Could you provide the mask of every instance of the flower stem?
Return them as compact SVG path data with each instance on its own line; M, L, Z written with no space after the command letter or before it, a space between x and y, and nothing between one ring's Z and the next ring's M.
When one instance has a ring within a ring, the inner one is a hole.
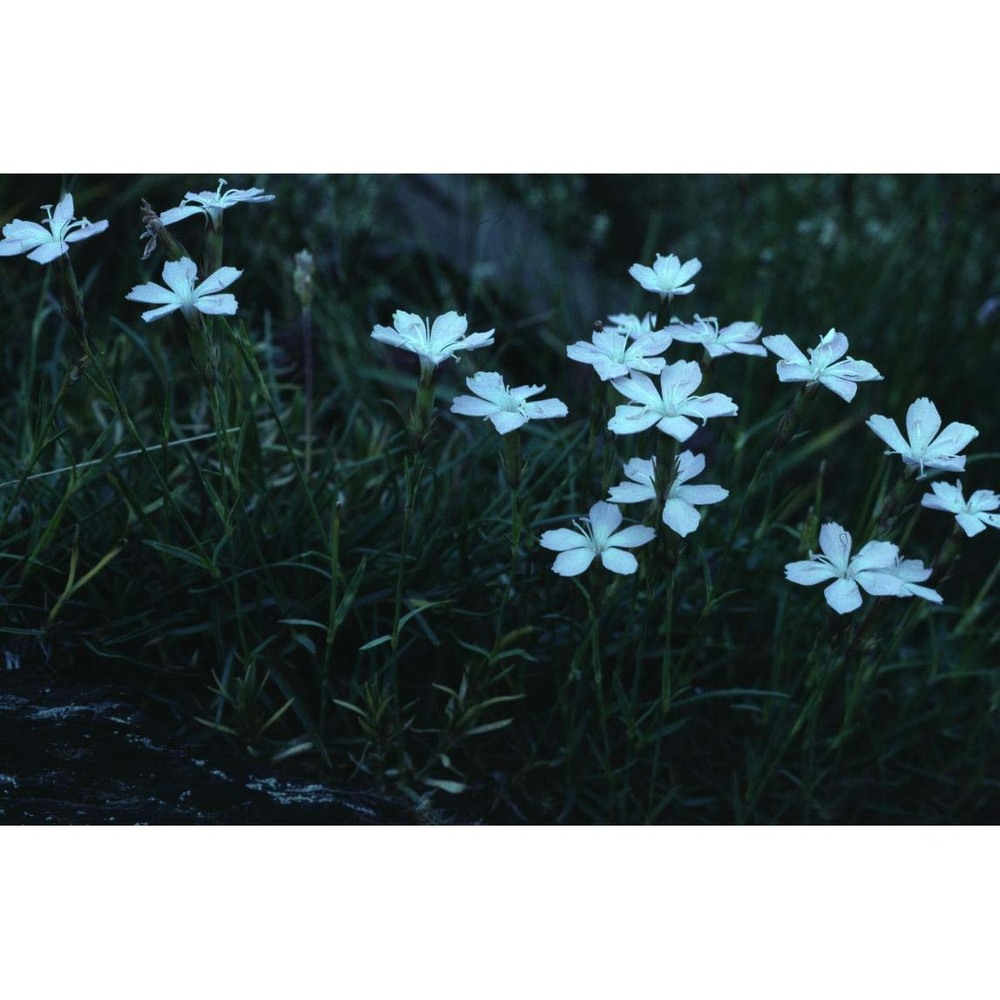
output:
M871 515L873 524L869 526L868 537L885 540L896 526L917 488L915 476L917 471L916 466L906 466L893 487L882 499Z
M728 566L732 553L733 545L745 514L749 499L763 483L768 466L776 453L785 447L791 438L804 412L807 401L816 391L819 383L808 383L799 389L779 422L773 439L758 461L749 485L745 491L729 534L720 563L720 577Z

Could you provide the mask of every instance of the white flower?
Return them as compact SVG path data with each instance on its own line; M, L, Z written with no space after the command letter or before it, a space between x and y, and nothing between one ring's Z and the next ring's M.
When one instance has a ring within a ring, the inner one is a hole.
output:
M371 334L373 339L414 353L433 366L454 357L457 350L469 350L493 344L493 329L483 333L475 333L465 336L468 325L466 317L451 311L436 318L433 324L417 315L398 310L393 315L394 328L376 325Z
M661 296L687 294L695 288L694 284L684 284L700 271L702 264L697 258L690 259L682 265L678 257L672 253L665 257L657 254L652 268L635 262L629 269L629 274L646 290L659 293Z
M672 339L670 334L664 330L642 334L631 342L625 333L604 330L595 332L592 336L592 343L581 341L567 346L567 354L571 359L592 365L602 380L627 376L631 370L659 375L667 362L661 357L656 357L670 346Z
M720 393L711 393L701 397L691 395L701 382L702 372L697 362L680 361L665 367L661 373L659 392L647 376L637 372L628 378L615 378L612 383L616 389L639 405L619 405L607 427L618 435L637 433L656 425L658 429L681 442L686 441L697 430L697 424L688 417L700 419L703 425L709 417L737 415L738 408L731 398Z
M637 339L644 334L653 332L656 317L651 313L646 313L641 319L633 314L620 314L610 315L603 327L606 331L623 334L633 339Z
M528 397L544 391L545 386L524 386L516 388L507 388L500 373L480 372L465 380L468 388L480 398L462 395L455 398L450 411L462 415L482 417L491 421L500 434L505 434L522 426L530 420L563 417L569 413L566 405L557 399L528 401Z
M943 603L943 597L933 589L917 585L928 579L932 570L926 567L919 559L896 559L895 565L886 571L891 576L896 578L900 584L900 593L891 596L906 597L916 596L938 604Z
M735 322L720 330L717 319L713 317L703 319L696 313L692 324L671 324L666 330L678 341L689 343L701 343L711 357L718 357L726 354L737 353L759 356L767 356L767 351L762 345L750 343L760 335L761 327L751 322Z
M638 565L636 558L630 553L622 550L643 545L655 537L655 530L644 526L631 526L617 532L623 518L619 508L606 502L597 502L590 508L589 517L583 519L583 523L575 522L576 530L558 529L543 532L540 542L541 546L560 553L553 564L553 571L562 576L575 576L585 571L599 554L604 567L613 572L626 575L635 573Z
M827 602L839 615L858 609L862 602L859 586L870 594L880 596L903 596L903 582L896 574L898 555L898 547L890 542L870 541L851 559L851 535L838 524L831 522L822 526L819 539L822 556L811 552L809 560L788 563L785 567L786 580L803 585L813 585L829 580L834 580L824 591Z
M635 457L624 464L624 473L632 482L623 482L609 489L609 501L616 503L634 503L652 500L656 499L655 476L656 458L642 459Z
M74 221L74 203L72 195L67 193L55 207L54 212L51 205L41 206L48 216L44 224L15 219L2 228L3 238L0 242L0 256L10 256L26 253L29 259L41 264L47 263L68 252L68 244L85 239L102 232L109 228L107 219L93 224L86 218Z
M964 497L961 480L957 480L954 486L944 482L932 482L931 487L933 493L925 494L921 499L922 507L954 513L958 524L969 538L985 530L986 526L1000 527L1000 514L986 513L1000 508L1000 495L988 490L976 490L967 502Z
M946 471L964 471L966 458L957 454L980 433L974 426L952 421L940 434L941 418L934 404L927 397L920 397L909 406L906 417L908 441L902 436L895 420L881 415L874 415L866 422L870 429L890 447L884 454L899 454L907 466L919 466L921 477L925 468Z
M221 267L196 287L197 269L193 261L185 257L178 261L169 261L164 264L162 275L166 288L151 282L134 287L126 296L126 300L160 305L159 308L142 313L143 320L151 322L179 309L189 318L196 311L210 315L234 315L239 307L236 299L231 293L217 294L240 277L243 272L233 267Z
M672 530L683 537L696 530L700 523L701 516L694 506L719 503L729 495L729 491L717 485L705 485L691 486L685 484L704 470L706 457L685 450L679 455L674 479L670 486L662 514L662 521ZM625 464L624 473L633 482L624 482L609 490L609 500L618 503L630 503L656 499L655 480L656 457L648 460L634 458Z
M223 211L240 202L266 202L274 200L275 196L266 194L259 188L240 190L231 189L223 191L226 180L220 179L217 191L188 192L178 207L167 210L160 215L160 222L166 226L198 213L203 213L211 219L213 226L218 226Z
M809 349L808 359L785 334L762 338L763 345L781 358L776 369L780 382L799 381L822 384L849 403L853 399L857 390L856 382L882 380L883 376L868 362L855 360L849 357L843 358L849 346L847 336L831 328L820 340L816 348Z

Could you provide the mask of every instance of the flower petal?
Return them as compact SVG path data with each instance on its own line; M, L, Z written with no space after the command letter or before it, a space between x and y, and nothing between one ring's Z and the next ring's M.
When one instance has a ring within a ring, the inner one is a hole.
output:
M540 546L553 551L566 551L577 548L589 546L589 539L579 531L566 528L559 528L545 531L540 537Z
M557 399L547 399L525 403L524 408L527 416L532 419L544 419L564 417L568 415L568 409L565 403Z
M627 435L641 432L655 425L660 419L660 415L648 407L639 407L627 405L618 405L615 411L615 415L609 420L608 429L619 435ZM697 429L697 425L688 421L691 425L691 434ZM686 418L676 418L682 421Z
M622 522L623 518L622 513L618 507L604 501L598 501L591 507L588 517L594 537L595 542L606 541Z
M557 557L552 568L554 572L562 576L575 576L584 572L591 564L596 554L593 549L585 548L578 548L561 552Z
M952 422L945 428L933 443L932 450L935 454L941 454L947 456L955 456L979 435L979 431L973 426L962 423Z
M204 296L195 299L195 308L202 313L208 315L234 315L238 309L238 303L234 295L227 293Z
M240 277L243 272L233 267L221 267L208 277L198 287L195 292L196 296L208 295L218 292L227 287Z
M813 380L813 373L807 364L802 364L794 362L779 361L776 366L776 372L779 379L783 383L788 382L803 381L808 382Z
M637 525L632 525L612 534L608 539L608 543L613 547L628 548L634 548L646 544L655 537L655 530L647 526Z
M109 224L107 220L103 220L99 222L85 225L78 229L64 236L65 242L74 242L82 240L98 234L104 231L108 228Z
M171 313L180 308L180 304L175 301L156 309L147 311L141 314L141 318L146 322L151 322Z
M665 503L662 515L663 522L672 530L682 537L686 536L696 530L700 523L701 515L690 503L680 497L671 497Z
M162 272L162 279L168 287L182 297L188 295L193 287L197 274L197 267L190 258L184 257L177 261L167 261L164 265Z
M50 241L41 245L27 255L28 259L32 260L40 264L45 264L68 252L68 245L64 242Z
M644 485L632 482L624 482L609 489L609 501L617 503L634 503L647 501L655 499L656 495L655 488L650 485Z
M164 287L155 283L151 282L136 286L125 296L126 300L146 303L161 304L172 303L178 306L176 294Z
M630 575L635 573L638 567L638 562L635 555L617 548L611 548L601 551L601 560L605 568L613 572L624 575Z
M477 395L497 406L501 406L507 401L507 390L502 376L495 372L477 372L476 374L466 379L466 386Z
M858 587L854 581L847 579L838 579L825 588L824 593L826 599L831 608L839 614L845 614L855 610L862 604L862 597Z
M880 415L873 415L866 422L867 426L881 439L888 445L892 452L908 456L912 451L902 435L894 419Z
M821 550L835 568L843 571L847 568L850 558L852 543L851 535L840 525L834 522L828 522L821 527L819 538L819 542Z
M783 334L770 336L762 338L762 344L769 350L786 362L804 366L808 371L809 363L807 358L788 336Z
M684 416L676 416L674 417L663 417L656 425L659 430L682 443L688 440L698 429L698 425ZM654 412L653 417L657 416Z
M846 379L827 374L823 374L819 379L819 382L847 402L851 402L854 398L857 392L857 385L853 382Z
M677 471L672 485L672 489L684 483L700 474L704 471L706 460L704 454L695 454L687 450L679 455L677 461Z
M715 504L722 501L728 497L730 491L718 485L682 485L671 490L671 494L690 504L703 505Z
M818 584L829 580L837 575L826 561L822 561L818 560L802 560L789 563L784 566L786 579L791 582L806 586Z
M661 384L661 393L663 398L681 399L692 395L702 381L702 371L697 362L679 361L666 366L660 376Z
M980 517L964 512L960 512L956 514L956 521L968 537L973 537L985 530L986 525Z
M911 404L906 415L907 434L912 450L917 453L921 452L937 433L941 425L941 418L934 404L927 397L921 397Z
M461 340L468 328L468 323L466 317L459 314L455 311L450 311L434 319L429 336L433 350L443 350Z
M159 220L162 225L167 226L193 215L203 213L203 208L197 205L182 205L165 211L160 214Z
M529 418L526 414L517 411L499 410L495 410L488 416L496 429L501 434L505 434L517 429L527 423Z
M489 400L467 395L461 395L454 398L450 412L461 415L481 417L487 417L497 411L497 405Z

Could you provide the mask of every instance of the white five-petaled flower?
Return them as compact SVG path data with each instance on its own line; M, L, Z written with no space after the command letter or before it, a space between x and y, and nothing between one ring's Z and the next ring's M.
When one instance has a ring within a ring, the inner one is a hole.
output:
M717 319L713 317L703 318L695 314L693 323L687 324L681 323L668 325L667 330L677 341L702 344L709 355L714 358L727 354L737 353L759 356L767 356L767 351L762 345L752 343L761 333L760 325L746 321L735 322L720 330Z
M562 528L543 532L540 542L541 546L559 553L553 565L553 571L562 576L574 576L584 572L591 564L596 555L600 555L603 566L613 572L626 575L635 573L638 566L635 556L624 550L644 545L656 536L652 528L636 525L617 531L623 519L619 508L610 503L599 501L592 506L588 517L574 523L577 530Z
M236 299L231 293L217 294L241 276L242 271L232 267L222 267L206 278L200 285L196 285L197 267L191 259L185 257L178 261L169 261L164 264L162 275L166 288L151 282L134 287L126 296L128 300L161 306L141 314L144 321L151 322L179 309L186 317L191 317L195 311L210 315L234 315L239 307Z
M393 328L376 325L371 334L373 339L417 354L422 360L434 366L454 357L458 350L470 350L493 344L494 329L484 332L465 335L468 325L467 318L452 310L436 318L433 324L417 315L398 310L393 315Z
M988 490L977 490L965 501L961 479L953 485L940 481L931 483L932 493L925 494L920 500L923 507L952 513L956 515L956 521L969 538L985 530L986 526L1000 528L1000 514L988 513L1000 509L1000 495Z
M545 386L523 386L516 388L507 388L500 373L480 372L466 379L467 386L476 396L457 396L452 403L451 412L462 415L483 417L490 420L500 434L505 434L522 426L530 420L563 417L569 413L566 405L558 399L527 401L529 397L544 391Z
M918 466L922 477L926 468L947 471L964 471L967 457L957 455L980 433L974 426L952 421L939 435L942 420L934 404L927 397L920 397L909 406L906 417L908 441L902 435L894 419L881 415L874 415L866 422L870 429L890 447L884 454L899 454L907 466Z
M797 381L822 384L849 403L853 399L857 390L856 382L882 380L883 376L868 362L855 360L844 356L849 346L847 336L832 329L821 338L817 347L808 349L809 358L784 334L765 337L762 341L763 345L781 358L777 364L777 374L780 382L793 382Z
M660 376L660 389L645 375L638 372L627 378L615 378L612 383L616 389L638 405L619 405L607 427L618 435L638 433L655 425L658 429L683 443L698 429L691 417L699 419L704 424L711 417L736 415L739 409L731 398L720 393L712 393L702 396L691 395L703 379L700 367L696 362L679 361L665 367Z
M717 485L686 485L687 481L700 474L705 469L705 457L685 450L678 456L675 476L669 488L662 515L663 523L684 538L700 525L701 515L696 506L718 503L729 495L729 491ZM610 489L608 498L614 503L631 503L656 499L655 479L656 461L654 457L647 460L636 458L629 460L624 467L625 475L633 482L624 482Z
M647 313L641 318L633 314L623 314L609 315L607 322L602 325L605 331L623 334L633 339L637 339L643 335L653 332L656 317L651 313Z
M662 296L688 294L695 288L694 284L686 284L701 268L701 262L696 258L690 259L682 265L679 258L673 254L665 256L657 254L652 268L635 262L629 269L629 273L645 290L658 293Z
M632 370L659 375L666 363L665 359L658 356L670 346L672 339L670 334L665 330L643 334L631 341L625 333L604 330L592 333L592 342L580 341L567 347L567 354L571 359L592 365L602 380L627 376Z
M217 228L223 211L241 202L257 203L274 200L274 195L265 194L263 189L255 188L244 190L229 189L222 191L226 181L220 178L217 191L187 192L182 200L180 206L166 210L159 217L161 223L166 226L198 213L204 213Z
M637 339L644 334L653 333L656 316L652 313L647 313L641 317L631 314L622 314L610 315L602 327L607 331L624 334L633 339Z
M43 224L15 219L2 227L3 238L0 242L0 256L10 256L26 253L28 258L40 264L48 263L68 252L68 244L85 239L102 232L109 228L107 219L93 224L86 218L74 221L74 205L73 196L67 192L53 210L51 205L41 206L47 217Z
M827 603L840 615L857 609L862 602L859 586L870 594L878 596L902 596L902 581L897 575L898 547L890 542L869 541L852 559L851 555L852 537L840 524L830 522L823 525L820 531L819 541L823 556L811 552L809 560L791 562L785 565L786 579L797 584L812 585L830 580L834 581L824 591Z

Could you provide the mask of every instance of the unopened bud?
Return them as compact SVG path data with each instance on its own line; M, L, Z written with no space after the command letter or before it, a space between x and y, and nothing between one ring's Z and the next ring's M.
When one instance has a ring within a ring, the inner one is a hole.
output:
M315 269L313 255L307 250L302 250L294 256L293 286L294 291L300 302L303 309L307 309L311 304L313 292L313 277Z

